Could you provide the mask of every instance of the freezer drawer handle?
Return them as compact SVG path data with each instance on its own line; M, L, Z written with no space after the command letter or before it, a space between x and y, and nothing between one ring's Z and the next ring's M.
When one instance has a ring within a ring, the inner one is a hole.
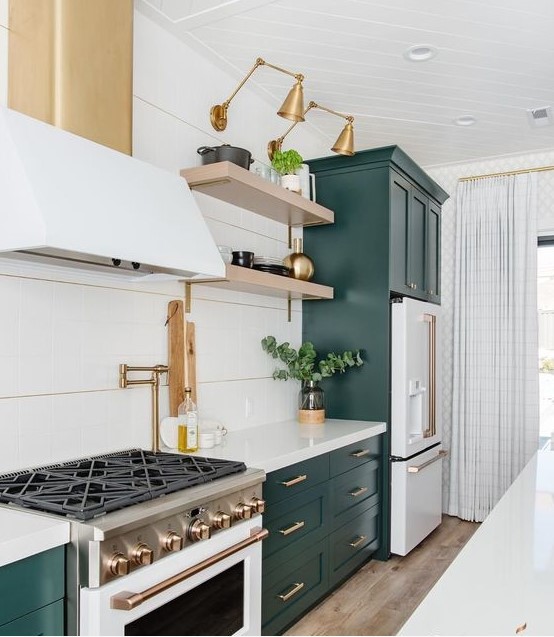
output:
M367 492L368 491L368 487L360 487L352 491L348 494L353 497L357 497Z
M358 548L367 538L367 536L365 536L361 535L363 536L358 536L358 538L352 542L349 543L349 546L353 548Z
M408 466L408 473L417 473L437 461L444 458L448 455L448 451L442 449L436 456L420 465L414 466Z
M258 528L252 529L250 537L237 543L185 570L139 593L124 591L110 597L110 607L113 609L128 611L132 610L144 602L199 573L204 570L256 543L264 540L269 534L268 529Z
M297 582L292 585L294 587L290 591L284 594L278 594L277 596L281 601L286 602L299 592L299 591L303 589L306 583L301 582Z
M278 483L286 487L290 487L295 485L306 480L308 478L307 474L303 474L291 479L284 481Z
M283 536L287 536L299 530L305 526L305 521L298 521L296 522L290 526L284 529L280 529L279 531Z
M368 449L364 449L354 452L350 453L351 457L358 458L366 456L370 454L370 450Z

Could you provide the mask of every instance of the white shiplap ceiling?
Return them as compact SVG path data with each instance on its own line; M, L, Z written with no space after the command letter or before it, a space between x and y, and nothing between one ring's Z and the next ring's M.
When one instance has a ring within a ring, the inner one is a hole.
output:
M227 0L139 0L151 17L231 73L228 87L222 87L221 101L225 100L259 55L267 61L305 75L305 99L354 116L357 150L397 144L419 163L425 166L554 148L554 125L531 128L526 110L554 105L554 0ZM277 109L292 84L290 77L262 67L250 80ZM313 109L306 118L325 140L334 141L342 126L342 120ZM423 44L437 48L437 56L426 62L410 62L403 55L408 47ZM458 126L453 123L456 118L471 115L478 121L472 126ZM284 122L276 134L284 132L288 124Z

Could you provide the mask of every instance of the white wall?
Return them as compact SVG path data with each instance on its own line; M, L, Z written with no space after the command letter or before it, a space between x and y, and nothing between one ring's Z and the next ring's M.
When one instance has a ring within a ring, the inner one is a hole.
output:
M554 149L553 151L501 157L485 158L476 162L427 167L425 171L449 193L450 197L442 207L441 255L442 259L441 276L441 299L443 323L443 358L442 362L443 404L443 442L446 449L450 448L451 438L452 384L453 344L453 317L456 201L456 190L459 178L469 176L516 170L533 167L554 165ZM554 232L554 171L538 173L538 226L541 233ZM449 462L448 457L443 465L445 505L448 491L449 477Z
M124 284L114 279L50 268L23 265L0 259L0 472L81 456L137 446L147 447L150 442L150 389L145 387L118 390L118 364L147 365L167 362L166 310L169 300L183 297L183 284ZM135 12L134 127L134 155L173 171L197 164L196 147L225 141L251 149L260 157L267 141L284 126L271 107L245 89L244 101L230 114L229 130L220 138L210 127L208 116L210 103L226 98L235 81L140 14ZM301 335L301 306L294 306L292 323L287 322L285 301L195 286L191 319L196 322L200 413L206 417L221 419L231 430L294 417L297 386L271 380L272 360L262 352L258 341L267 333L298 345ZM198 196L216 241L267 255L284 256L287 252L286 227L248 212ZM7 1L0 0L0 84L5 84L6 64L1 47L7 32L4 23ZM306 130L306 155L325 154L326 142L320 143ZM167 386L162 388L161 416L168 414Z
M7 91L8 49L8 0L0 0L0 106L7 106Z

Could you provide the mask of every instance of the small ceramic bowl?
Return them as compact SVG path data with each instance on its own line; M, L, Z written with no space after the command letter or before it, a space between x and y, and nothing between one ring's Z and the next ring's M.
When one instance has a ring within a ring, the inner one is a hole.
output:
M232 264L248 268L252 268L254 259L254 253L247 251L232 251Z
M232 261L232 248L229 246L221 245L217 245L218 248L222 258L225 263L231 263Z

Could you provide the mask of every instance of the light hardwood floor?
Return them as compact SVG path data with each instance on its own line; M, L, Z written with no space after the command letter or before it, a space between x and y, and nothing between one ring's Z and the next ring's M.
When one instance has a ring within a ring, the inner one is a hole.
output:
M444 515L442 524L416 548L405 557L394 556L386 562L371 561L309 613L289 629L286 635L395 635L480 525Z

